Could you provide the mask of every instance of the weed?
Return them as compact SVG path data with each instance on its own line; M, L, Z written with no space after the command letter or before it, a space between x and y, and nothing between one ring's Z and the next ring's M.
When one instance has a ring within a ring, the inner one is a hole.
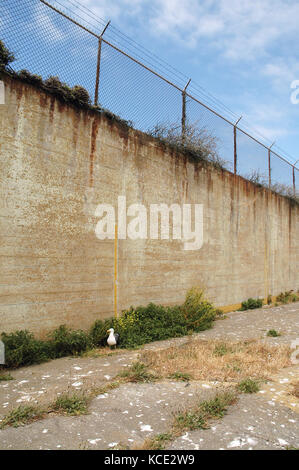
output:
M205 413L207 419L210 418L219 418L223 417L227 410L228 405L232 404L236 400L236 396L233 392L229 391L230 392L224 392L219 394L214 398L210 400L202 402L200 406L201 410Z
M119 374L119 377L125 378L127 381L135 383L142 382L151 382L159 378L155 375L148 372L145 364L137 361L132 364L132 366L128 368Z
M168 377L171 379L173 379L181 381L186 381L186 382L191 380L192 376L190 374L186 373L178 372L177 372L170 374Z
M255 393L259 391L260 389L259 385L257 381L249 378L247 378L238 383L237 387L240 392L245 393Z
M244 310L261 308L263 304L263 303L262 299L256 299L250 298L246 301L242 302L241 307L239 310L240 311L244 311Z
M214 349L213 354L216 356L222 356L230 352L231 352L231 348L228 347L227 344L223 343L218 343L220 344L216 344Z
M171 433L161 433L151 438L146 439L142 446L138 449L147 450L164 450L165 446L172 438L173 437Z
M87 410L88 400L84 395L72 394L74 395L63 394L57 398L53 405L53 409L56 411L63 412L69 415L75 415L86 414Z
M17 427L21 425L24 425L34 420L39 419L43 416L45 412L36 407L32 406L25 405L20 405L15 409L10 412L2 421L0 424L0 430L6 426L10 426Z
M285 304L292 302L294 302L299 301L299 297L298 293L294 293L294 291L293 290L289 290L291 291L282 292L276 297L276 301Z
M267 336L272 337L277 337L282 335L274 329L272 329L267 332Z
M11 375L10 373L6 374L0 374L0 382L3 381L7 381L14 380L14 379Z
M191 410L187 410L180 413L175 416L174 425L175 434L190 430L201 429L206 429L208 426L208 421L213 418L219 418L223 417L227 410L228 406L234 403L236 399L236 395L231 391L225 391L227 392L222 392L216 395L213 399L202 402Z

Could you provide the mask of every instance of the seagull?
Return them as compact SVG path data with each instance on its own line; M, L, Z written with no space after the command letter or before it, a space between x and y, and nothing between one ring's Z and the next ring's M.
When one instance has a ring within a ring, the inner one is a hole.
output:
M118 333L114 333L114 329L112 328L106 331L109 333L109 336L107 340L107 344L111 347L115 346L115 348L117 344L119 339L119 335Z

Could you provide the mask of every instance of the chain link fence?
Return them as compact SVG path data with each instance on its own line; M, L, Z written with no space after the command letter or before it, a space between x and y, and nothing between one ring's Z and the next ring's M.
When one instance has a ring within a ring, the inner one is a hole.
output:
M178 85L152 68L136 54L133 56L105 38L105 24L89 24L85 21L80 22L62 9L58 9L59 1L55 0L55 5L44 0L0 0L0 38L14 54L16 59L11 66L16 71L25 69L44 78L58 75L60 80L71 86L79 84L87 90L93 102L126 120L131 121L137 129L153 133L153 129L171 129L181 141L182 145L187 145L189 136L194 136L194 128L198 138L207 142L213 159L232 172L283 194L298 197L299 181L299 170L283 157L242 129L239 124L231 121L197 99L188 92L188 82L183 86L181 76Z

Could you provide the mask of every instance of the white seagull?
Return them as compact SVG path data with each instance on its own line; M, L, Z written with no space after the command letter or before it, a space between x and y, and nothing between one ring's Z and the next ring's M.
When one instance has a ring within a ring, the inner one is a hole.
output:
M109 333L109 336L107 340L107 344L111 347L115 346L115 348L118 342L119 336L119 334L118 333L114 333L114 329L112 328L106 331Z

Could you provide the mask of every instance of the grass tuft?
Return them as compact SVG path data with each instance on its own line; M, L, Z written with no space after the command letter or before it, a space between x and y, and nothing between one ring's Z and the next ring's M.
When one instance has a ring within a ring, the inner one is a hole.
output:
M0 430L6 426L11 426L16 427L27 424L35 420L42 418L45 413L45 411L33 406L21 405L14 409L4 418L0 424Z
M267 334L268 337L277 337L282 335L274 329L272 329L268 331Z
M123 378L127 380L129 382L137 383L144 382L150 382L154 381L158 379L158 376L148 372L146 365L141 362L137 361L132 364L132 366L121 372L120 372L118 376Z
M14 380L14 376L13 378L10 373L6 374L0 374L0 382L3 381L7 381Z
M247 378L238 383L237 387L240 392L245 393L255 393L259 391L260 390L259 383L255 380L248 378Z
M168 378L180 381L184 381L186 382L191 380L192 379L192 375L188 373L184 373L177 371L168 376Z
M65 413L69 415L79 415L87 413L88 401L87 397L83 395L73 394L74 395L63 394L57 398L53 405L53 410Z
M204 401L192 409L184 411L176 415L173 426L175 434L180 434L185 431L200 429L206 429L208 426L208 421L211 419L217 419L221 418L226 414L228 406L232 404L236 401L236 394L232 391L226 391L217 394L213 399Z

